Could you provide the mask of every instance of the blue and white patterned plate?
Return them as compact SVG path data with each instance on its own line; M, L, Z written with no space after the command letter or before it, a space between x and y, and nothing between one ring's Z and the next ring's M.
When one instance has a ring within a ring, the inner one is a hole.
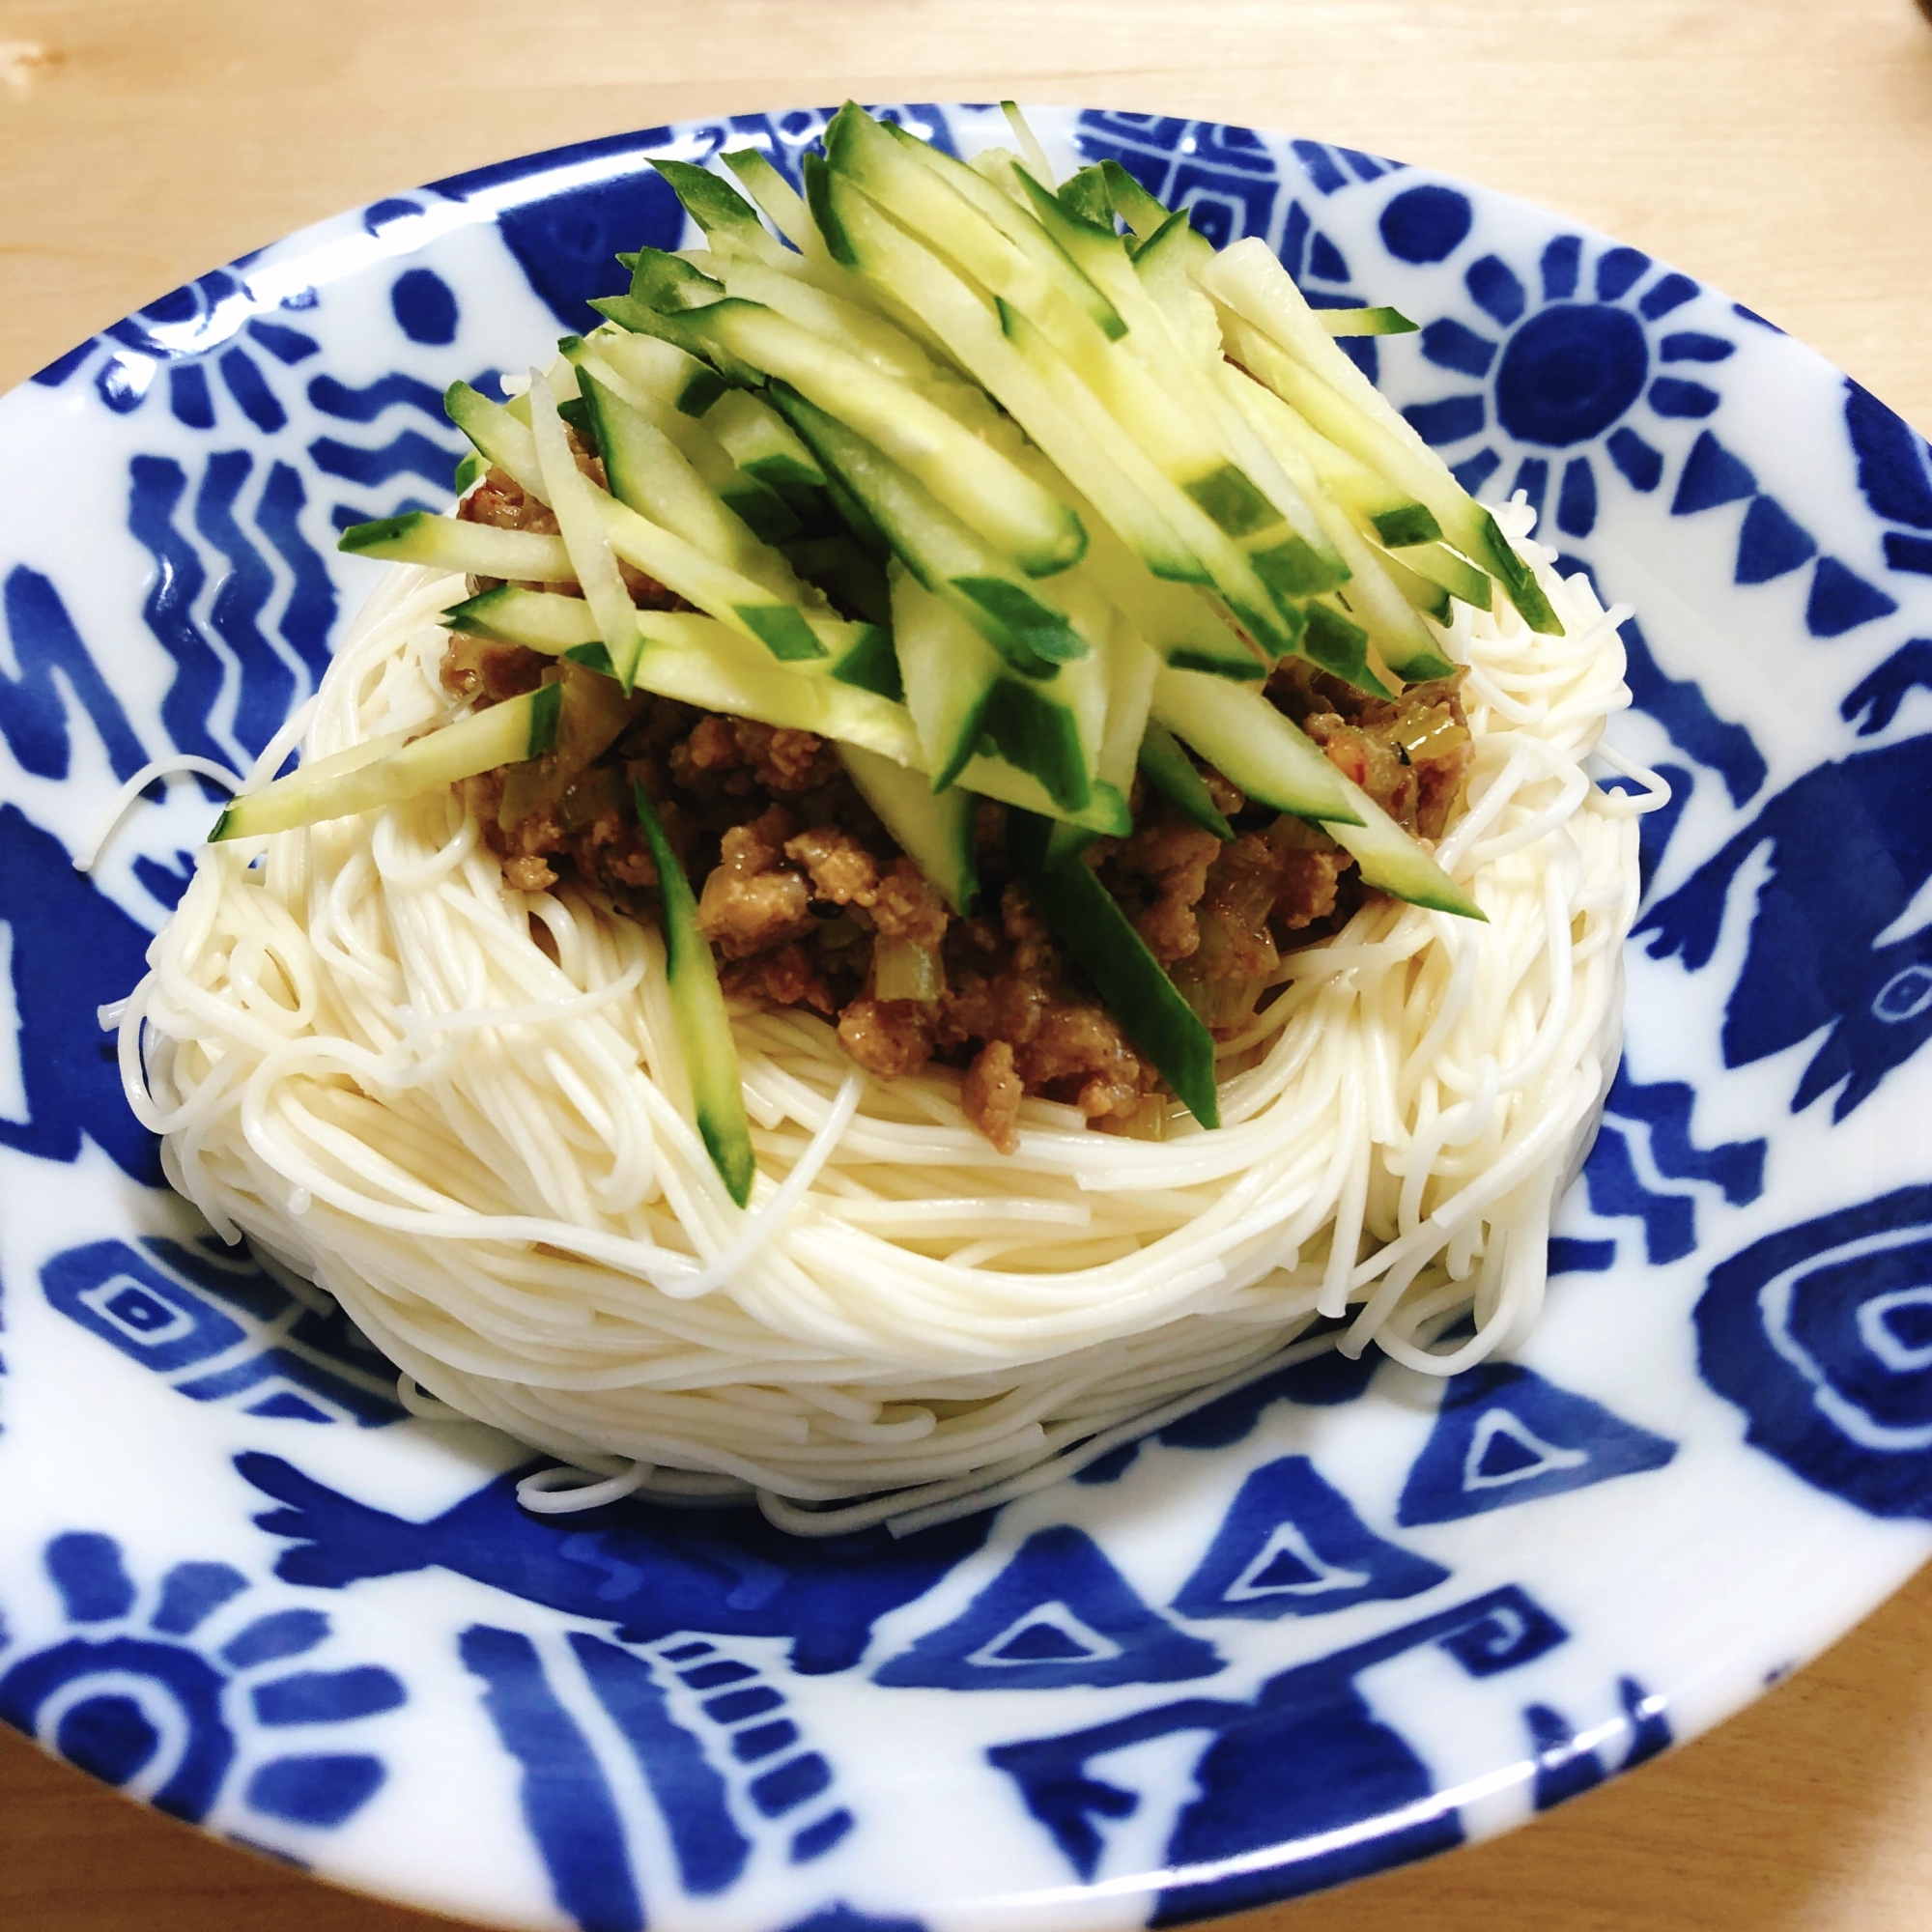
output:
M993 1517L911 1538L793 1544L751 1516L626 1506L560 1522L518 1514L511 1442L407 1420L356 1334L295 1303L174 1200L127 1113L95 1009L128 991L213 810L195 781L159 787L90 880L71 867L120 780L171 750L246 761L309 689L378 567L333 554L341 526L447 497L458 447L438 402L448 381L524 365L616 280L615 249L679 240L679 211L645 158L755 142L789 175L825 117L808 112L666 128L486 169L345 215L177 292L79 348L0 402L0 1718L158 1807L350 1884L498 1924L738 1932L1001 1923L1072 1928L1191 1918L1323 1886L1501 1830L1712 1723L1865 1613L1932 1544L1932 449L1874 399L1757 317L1638 252L1502 198L1337 148L1177 119L1040 111L1060 157L1112 156L1217 237L1264 233L1318 302L1394 302L1426 327L1357 350L1425 436L1485 495L1525 490L1564 554L1642 613L1625 629L1635 707L1614 736L1675 787L1645 826L1646 908L1630 952L1629 1048L1600 1140L1559 1220L1548 1315L1522 1356L1435 1384L1372 1359L1290 1370ZM898 109L922 135L964 149L1006 137L984 109Z

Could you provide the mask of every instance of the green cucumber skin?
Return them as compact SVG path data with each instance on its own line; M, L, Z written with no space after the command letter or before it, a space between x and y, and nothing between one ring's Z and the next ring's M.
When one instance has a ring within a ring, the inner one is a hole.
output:
M686 212L708 238L739 243L759 254L775 247L751 204L723 180L694 163L656 157L651 164L672 188Z
M1434 514L1421 504L1410 502L1393 510L1371 514L1371 520L1378 541L1390 550L1437 541L1441 535L1440 526Z
M424 793L509 763L541 756L554 748L561 703L561 686L551 684L457 721L409 744L332 775L298 770L262 789L237 799L222 813L210 834L210 843L291 830L406 802Z
M440 622L447 630L480 636L554 655L563 655L580 646L601 641L587 603L580 597L551 592L531 592L507 583L446 609Z
M1063 204L1074 217L1097 225L1111 218L1113 208L1107 181L1098 166L1090 166L1079 171L1061 185L1058 192Z
M913 233L921 234L996 297L1009 292L1011 264L1041 305L1092 326L1110 341L1125 334L1127 326L1110 301L1051 234L1025 219L998 189L965 165L890 124L881 124L849 101L827 130L825 144L830 168L874 199Z
M798 610L785 605L742 603L732 607L738 616L779 661L785 663L809 661L831 655Z
M689 325L695 337L794 389L815 406L878 446L994 546L1011 554L1029 576L1045 577L1072 566L1087 550L1087 534L1075 513L925 398L767 307L729 298L700 312Z
M1204 780L1176 738L1165 727L1150 720L1138 755L1138 768L1148 781L1190 820L1225 843L1233 842L1236 834L1223 813L1216 808Z
M865 624L859 640L840 659L832 673L832 679L898 702L904 698L903 679L889 627L874 623Z
M1342 776L1299 729L1252 686L1239 686L1197 672L1178 672L1168 668L1156 680L1152 716L1254 800L1319 823L1352 822L1358 815L1348 797Z
M934 793L924 775L898 766L862 749L840 744L837 751L854 783L898 845L959 916L970 916L979 889L975 834L977 814L974 794L957 788Z
M773 384L769 394L819 461L860 503L909 571L961 612L986 640L1022 674L1050 678L1059 664L1084 657L1090 647L1061 615L1039 602L1017 577L998 575L1001 559L911 475L868 442L782 384ZM1001 597L989 603L984 585L997 582Z
M415 510L396 517L372 521L347 528L338 540L339 552L384 560L422 564L463 574L519 581L562 582L576 578L562 537L497 528Z
M634 787L637 813L659 876L668 988L700 1136L732 1200L743 1209L749 1202L756 1168L743 1098L738 1054L709 944L697 926L696 898L648 796L639 784Z
M524 489L543 497L533 436L505 407L489 399L465 382L452 383L444 394L445 416L469 440L481 460L512 476Z
M1219 1124L1212 1038L1112 896L1077 853L1049 857L1053 834L1047 821L1021 816L1014 829L1014 852L1039 912L1094 983L1105 1007L1139 1051L1146 1054L1202 1126L1211 1129Z
M822 489L827 479L808 449L765 400L745 389L726 389L704 415L703 424L741 469L776 489Z
M1356 688L1385 698L1394 696L1367 667L1368 633L1337 611L1319 601L1308 606L1308 623L1301 641L1301 653L1314 663Z
M1170 211L1153 196L1118 160L1108 159L1099 163L1099 170L1115 213L1123 220L1139 241L1145 242L1151 239L1170 217ZM1097 217L1092 225L1102 226ZM1081 211L1075 208L1070 211L1077 215Z
M1344 781L1349 797L1360 819L1360 824L1325 823L1322 829L1355 858L1363 881L1389 895L1431 909L1487 923L1487 917L1470 895L1458 886L1424 848L1351 782Z
M771 486L748 472L742 472L735 480L725 481L718 491L719 498L760 541L778 547L799 536L804 528L800 519Z
M724 297L724 285L675 255L646 246L634 259L631 297L664 314L702 308Z
M1420 326L1392 306L1381 306L1337 309L1322 308L1316 311L1318 321L1332 336L1385 336L1418 331Z

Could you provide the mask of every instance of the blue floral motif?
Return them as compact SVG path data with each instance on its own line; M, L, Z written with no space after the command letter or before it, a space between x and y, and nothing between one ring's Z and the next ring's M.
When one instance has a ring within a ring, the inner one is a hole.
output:
M330 1637L329 1619L310 1608L247 1611L248 1578L223 1562L178 1562L160 1578L145 1616L117 1541L106 1535L73 1530L54 1538L44 1548L45 1570L63 1603L71 1634L8 1662L0 1674L0 1717L91 1774L191 1823L208 1818L218 1806L247 1832L275 1836L277 1824L328 1832L348 1822L375 1796L386 1777L383 1760L363 1750L275 1750L279 1733L348 1723L395 1711L408 1699L404 1686L389 1670L369 1664L321 1669L303 1662Z
M1917 1186L1830 1213L1759 1240L1713 1270L1695 1313L1700 1371L1710 1385L1747 1414L1747 1439L1811 1484L1877 1516L1932 1519L1932 1186Z
M481 1686L485 1709L521 1775L521 1810L548 1871L556 1906L588 1932L632 1932L646 1922L637 1847L611 1788L610 1767L571 1708L572 1683L582 1684L616 1725L663 1820L681 1888L691 1897L713 1897L738 1883L755 1850L753 1833L774 1836L789 1864L808 1864L829 1854L851 1832L854 1815L837 1799L832 1769L820 1752L801 1747L800 1727L784 1715L785 1697L753 1666L731 1660L707 1641L684 1639L659 1645L647 1656L580 1632L561 1644L540 1642L521 1633L477 1624L458 1639L463 1664Z

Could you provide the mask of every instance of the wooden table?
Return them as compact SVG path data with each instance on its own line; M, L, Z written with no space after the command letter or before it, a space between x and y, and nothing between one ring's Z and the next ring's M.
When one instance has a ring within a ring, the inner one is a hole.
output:
M1918 424L1932 430L1932 26L1908 0L572 0L433 7L416 0L0 0L0 389L90 332L207 268L346 206L504 156L691 114L860 98L1080 100L1276 125L1441 167L1567 212L1682 265L1804 338ZM1813 1667L1714 1735L1507 1839L1343 1893L1254 1915L1254 1932L1889 1932L1932 1925L1932 1571ZM213 1845L87 1782L0 1735L0 1926L24 1932L401 1931L432 1920L337 1893Z

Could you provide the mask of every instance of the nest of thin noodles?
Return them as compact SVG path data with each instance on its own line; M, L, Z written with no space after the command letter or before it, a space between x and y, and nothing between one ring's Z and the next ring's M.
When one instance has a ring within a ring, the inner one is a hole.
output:
M964 1122L952 1073L872 1079L810 1012L744 1010L733 1016L760 1176L747 1211L732 1206L694 1128L655 931L572 892L515 894L454 794L207 851L122 1021L129 1099L162 1138L167 1176L226 1238L245 1236L269 1266L325 1289L399 1369L406 1400L483 1419L601 1479L575 1496L756 1494L774 1520L806 1530L932 1521L1036 1486L1273 1366L1337 1342L1447 1375L1523 1336L1543 1301L1549 1211L1592 1134L1620 1042L1621 949L1638 895L1634 817L1652 798L1599 789L1585 770L1607 715L1629 702L1615 614L1525 545L1569 633L1558 639L1463 610L1450 638L1475 746L1466 810L1435 854L1487 912L1487 925L1373 896L1335 938L1283 958L1279 989L1220 1050L1222 1126L1206 1132L1179 1110L1158 1143L1094 1134L1073 1109L1027 1100L1017 1152L1003 1156ZM446 715L438 614L462 582L401 569L364 613L309 709L263 758L266 778L295 740L313 757ZM1519 504L1500 517L1520 544L1531 517ZM1464 1314L1474 1334L1432 1347Z

